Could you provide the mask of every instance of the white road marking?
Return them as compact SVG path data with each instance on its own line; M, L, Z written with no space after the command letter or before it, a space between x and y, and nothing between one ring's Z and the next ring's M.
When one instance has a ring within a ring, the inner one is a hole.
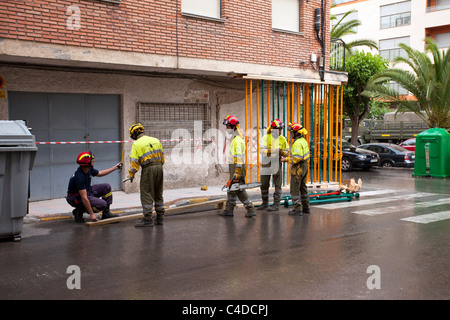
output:
M320 205L320 204L316 207L323 209L332 209L345 208L361 206L396 201L408 200L414 198L419 197L434 196L439 194L425 193L411 193L413 194L400 195L389 197L384 197L376 198L361 200L353 200L349 202L332 203L328 204Z
M424 208L446 204L450 204L450 196L449 198L445 198L432 201L425 202L411 203L406 205L396 206L363 210L352 211L352 213L371 216L403 211L410 210L416 208Z
M442 212L438 212L427 214L416 216L400 219L400 220L413 222L425 224L443 220L448 219L450 219L450 211L440 211Z

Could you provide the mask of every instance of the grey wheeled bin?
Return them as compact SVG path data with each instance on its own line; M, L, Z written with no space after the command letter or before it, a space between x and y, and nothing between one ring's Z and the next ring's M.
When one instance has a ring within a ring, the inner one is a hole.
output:
M23 223L23 217L28 213L29 185L30 172L32 169L37 151L35 138L28 129L24 121L19 120L13 121L0 121L0 239L9 239L20 240Z

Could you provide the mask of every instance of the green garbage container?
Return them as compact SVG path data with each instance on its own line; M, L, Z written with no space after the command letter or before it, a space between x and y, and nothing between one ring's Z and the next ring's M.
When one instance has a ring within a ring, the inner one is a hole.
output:
M450 177L450 133L444 129L438 128L432 128L421 133L416 136L416 142L415 159L414 172L413 176L426 176L444 178Z
M29 178L37 151L35 139L26 126L24 121L20 120L14 121L0 121L0 239L4 239L9 238L19 240L23 224L23 218L28 212L29 186Z

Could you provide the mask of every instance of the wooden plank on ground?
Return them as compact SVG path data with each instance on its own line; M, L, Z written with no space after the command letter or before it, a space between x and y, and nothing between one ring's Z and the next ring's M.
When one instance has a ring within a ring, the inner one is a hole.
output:
M226 201L226 199L217 199L215 200L200 202L196 203L177 207L167 208L165 210L165 215L175 214L194 209L198 207L211 205L215 205L215 209L219 209L223 208ZM95 222L90 221L85 223L85 225L90 226L97 226L129 220L140 218L144 217L141 211L140 213L133 214L116 217L103 220L99 220Z

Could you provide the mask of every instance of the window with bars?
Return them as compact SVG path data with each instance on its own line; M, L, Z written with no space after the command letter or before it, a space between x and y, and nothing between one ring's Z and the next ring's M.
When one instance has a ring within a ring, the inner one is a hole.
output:
M138 109L138 122L144 126L145 130L145 134L160 139L164 149L170 149L175 146L186 147L193 147L210 143L210 139L204 135L211 128L210 109L209 103L158 103L140 102L137 107Z

